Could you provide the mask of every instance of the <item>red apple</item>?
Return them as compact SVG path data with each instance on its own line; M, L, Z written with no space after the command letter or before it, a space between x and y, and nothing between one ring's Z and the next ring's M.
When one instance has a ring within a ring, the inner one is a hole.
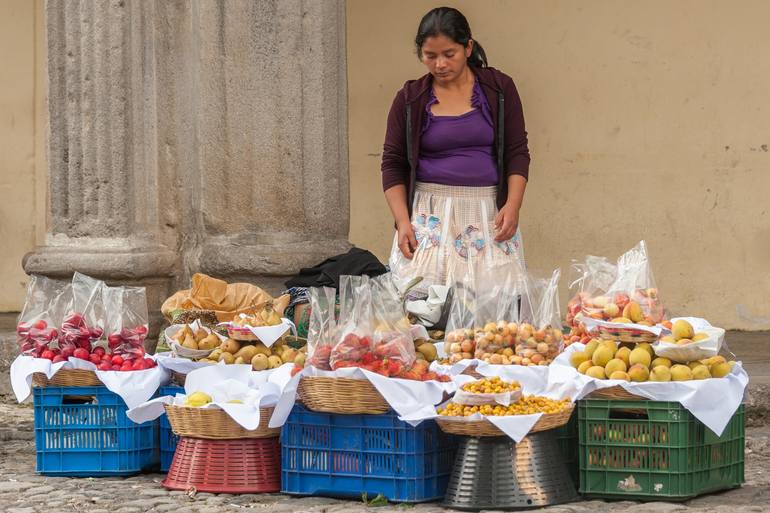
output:
M46 350L41 353L41 358L52 360L56 356L53 351L50 350Z
M48 326L46 321L42 319L40 319L33 323L31 327L33 327L39 330L43 330L47 328Z
M55 363L67 361L67 358L61 355L55 355L52 360L53 363Z
M102 361L102 362L98 364L97 368L102 371L108 371L112 370L112 367L109 362L105 361Z
M99 354L93 353L89 355L89 360L96 365L99 365L102 361L102 360Z
M111 360L113 365L121 365L124 363L124 359L121 356L117 355L113 355Z
M87 350L83 348L78 348L74 350L73 355L76 358L84 360L89 360L89 354Z

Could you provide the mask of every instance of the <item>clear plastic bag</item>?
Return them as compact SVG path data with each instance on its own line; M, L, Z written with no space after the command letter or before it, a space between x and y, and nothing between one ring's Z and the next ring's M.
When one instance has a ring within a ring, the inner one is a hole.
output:
M519 318L519 305L521 293L519 285L520 281L520 273L513 271L509 266L502 268L493 269L481 274L477 283L476 319L479 327L475 333L475 357L493 364L510 364L514 351L518 327L516 322Z
M328 287L317 288L317 287L310 288L310 315L307 339L308 351L308 365L324 370L331 370L330 359L332 348L335 342L337 327L335 316L336 304L336 290Z
M330 367L334 370L345 367L359 367L366 363L364 355L369 354L369 360L374 361L372 350L373 344L369 323L371 318L371 289L368 276L354 276L342 275L340 279L340 313L336 341L330 353Z
M108 345L113 354L119 355L126 360L131 360L144 357L144 341L148 332L148 314L145 287L103 287L103 299L108 331Z
M661 322L666 315L652 272L645 241L640 241L636 246L619 257L615 266L602 257L587 257L585 264L577 264L572 266L582 271L582 275L572 283L580 286L580 291L568 304L567 323L573 325L579 323L582 315L600 320L630 324L639 324L651 326Z
M103 304L103 289L105 285L103 281L75 272L71 284L71 299L65 310L60 326L59 345L62 352L73 352L79 348L84 349L90 353L92 349L92 344L101 338L104 332L105 319Z
M68 285L66 282L54 280L38 275L32 275L29 282L24 307L18 319L16 330L18 343L21 354L37 357L42 357L44 352L51 351L51 359L60 351L52 346L58 341L59 332L55 327L58 321L62 300L67 297L65 291Z
M371 318L373 349L375 358L379 360L387 360L389 375L396 375L407 369L411 368L416 359L416 355L411 330L411 325L404 309L403 303L390 272L370 280L371 294Z
M559 305L558 283L560 278L560 270L556 268L548 279L539 278L529 275L522 282L522 291L521 312L515 351L516 356L522 358L513 362L524 365L547 365L564 349L564 344Z

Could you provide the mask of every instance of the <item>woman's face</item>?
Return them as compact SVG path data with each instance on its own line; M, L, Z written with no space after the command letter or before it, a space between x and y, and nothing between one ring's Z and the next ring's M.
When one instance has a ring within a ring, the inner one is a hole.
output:
M450 82L458 78L465 69L467 65L467 60L471 53L473 41L469 41L468 46L464 47L442 34L426 38L421 48L422 60L435 79L441 82Z

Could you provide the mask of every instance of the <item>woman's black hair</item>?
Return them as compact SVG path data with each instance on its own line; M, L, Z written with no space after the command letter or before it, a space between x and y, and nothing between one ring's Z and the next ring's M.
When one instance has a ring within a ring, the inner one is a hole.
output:
M431 10L423 17L419 25L415 41L418 56L422 58L422 45L427 38L443 35L466 48L472 38L471 30L468 22L464 15L458 10L450 7L439 7ZM472 51L467 63L477 67L487 67L487 60L485 52L478 41L474 40Z

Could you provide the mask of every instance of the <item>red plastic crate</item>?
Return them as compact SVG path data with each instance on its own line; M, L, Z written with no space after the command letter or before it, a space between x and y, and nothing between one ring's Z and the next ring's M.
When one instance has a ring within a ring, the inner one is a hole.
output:
M194 486L199 492L218 493L271 493L281 491L281 475L280 470L281 452L279 438L224 440L208 440L183 437L179 441L167 477L161 483L165 488L173 490L187 490Z

